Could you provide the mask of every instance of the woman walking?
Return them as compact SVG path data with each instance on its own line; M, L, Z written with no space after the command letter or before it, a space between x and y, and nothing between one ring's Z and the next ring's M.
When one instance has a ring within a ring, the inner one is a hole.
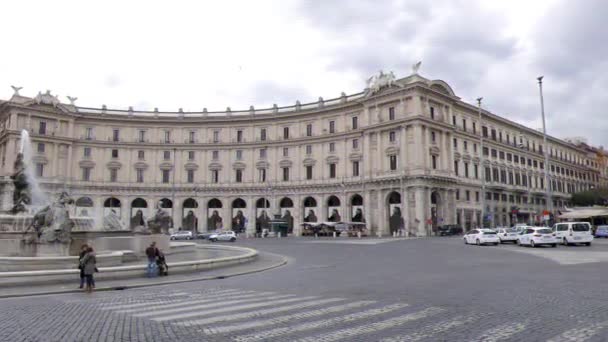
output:
M96 270L96 257L93 248L89 246L85 255L82 260L81 267L83 268L86 280L86 292L92 292L95 286L94 279L94 274Z
M86 254L88 249L88 245L84 243L81 247L81 250L79 254L79 262L78 267L80 271L80 284L79 288L83 290L85 283L85 279L84 268L82 267L82 263L83 259Z

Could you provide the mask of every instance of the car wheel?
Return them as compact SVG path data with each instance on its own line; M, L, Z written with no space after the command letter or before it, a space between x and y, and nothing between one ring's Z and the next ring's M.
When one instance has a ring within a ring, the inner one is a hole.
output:
M468 243L466 238L463 238L464 244L467 245Z
M481 245L480 241L478 238L476 241L476 245L479 246Z
M175 240L175 238L174 237L170 237L170 240Z
M563 245L566 246L570 246L570 244L566 238L563 238Z
M557 244L552 244L551 246L552 248L556 248L557 246Z
M230 239L230 242L235 242L236 241L236 237L235 239L234 237Z
M215 242L218 240L216 239L210 239L211 242Z
M530 240L530 246L533 248L537 247L536 246L535 242L533 241L535 240Z
M588 242L584 244L587 246L591 246L591 242Z
M496 246L500 243L494 243L494 246Z
M519 246L521 246L521 243L519 239L517 239L516 241L515 239L515 244Z

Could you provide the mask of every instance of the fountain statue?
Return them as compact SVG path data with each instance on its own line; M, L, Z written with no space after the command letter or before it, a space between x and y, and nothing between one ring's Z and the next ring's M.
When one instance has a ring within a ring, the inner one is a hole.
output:
M147 221L148 227L152 234L167 234L169 229L172 225L172 219L170 215L162 209L161 202L159 201L156 206L156 212L153 218Z
M13 206L11 210L11 213L15 214L26 211L26 205L31 204L31 197L29 184L27 180L27 176L25 171L26 167L23 159L24 157L23 153L21 152L17 154L17 156L14 165L14 173L10 176L13 181L14 188L13 197Z
M27 243L49 244L54 243L70 244L71 240L71 231L74 226L74 222L70 219L67 205L75 203L73 200L65 191L59 195L58 200L38 211L34 216L30 224L23 234L29 237L24 239ZM36 234L32 235L29 231L33 228Z

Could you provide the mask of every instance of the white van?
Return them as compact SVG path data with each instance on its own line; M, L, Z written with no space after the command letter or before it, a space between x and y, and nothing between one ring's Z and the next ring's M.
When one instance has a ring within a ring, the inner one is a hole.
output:
M558 239L562 244L567 246L573 244L584 244L590 246L594 238L591 231L591 225L587 222L566 222L562 223L558 223L554 224L553 229Z

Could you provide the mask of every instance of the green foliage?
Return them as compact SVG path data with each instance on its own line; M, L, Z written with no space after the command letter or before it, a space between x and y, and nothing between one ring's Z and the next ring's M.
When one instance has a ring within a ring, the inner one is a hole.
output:
M595 189L576 193L572 195L572 201L575 206L582 206L605 205L608 203L608 189Z

